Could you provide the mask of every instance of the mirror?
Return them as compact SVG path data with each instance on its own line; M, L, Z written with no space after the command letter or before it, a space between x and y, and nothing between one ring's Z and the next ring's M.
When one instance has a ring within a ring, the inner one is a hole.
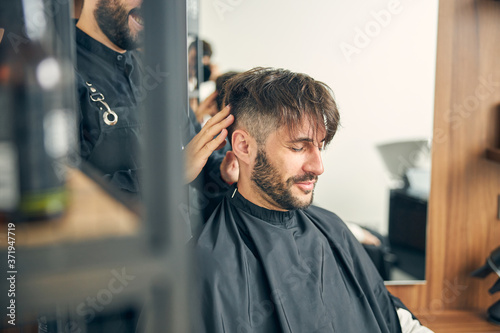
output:
M438 0L414 2L402 0L348 1L317 0L312 2L297 0L254 1L232 0L200 0L200 37L211 44L213 51L212 60L222 73L232 70L242 71L258 66L279 67L305 73L329 85L334 92L341 114L341 125L333 141L323 154L325 170L317 185L314 204L335 212L345 221L364 226L389 238L394 246L412 244L406 253L400 251L392 256L378 258L389 263L389 283L412 283L424 279L426 220L426 205L429 186L430 161L422 162L430 155L422 143L431 140L433 119ZM381 153L402 142L409 144L410 150L404 154L398 151ZM385 154L394 155L400 165L388 166ZM414 186L421 190L416 194L410 191ZM416 229L424 239L415 239ZM395 168L402 170L399 175L390 171Z

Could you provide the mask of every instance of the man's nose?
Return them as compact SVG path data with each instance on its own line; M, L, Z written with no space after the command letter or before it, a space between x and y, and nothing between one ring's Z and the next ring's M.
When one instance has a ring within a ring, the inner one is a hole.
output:
M304 171L311 173L312 173L318 176L322 174L324 171L321 152L320 150L316 148L317 149L312 149L312 150L308 156L307 160L304 166Z

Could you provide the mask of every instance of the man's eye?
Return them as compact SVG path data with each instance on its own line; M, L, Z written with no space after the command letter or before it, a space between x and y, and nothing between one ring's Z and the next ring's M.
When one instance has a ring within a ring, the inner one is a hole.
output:
M303 151L304 148L303 147L301 148L296 148L292 147L292 150L296 152L300 152Z

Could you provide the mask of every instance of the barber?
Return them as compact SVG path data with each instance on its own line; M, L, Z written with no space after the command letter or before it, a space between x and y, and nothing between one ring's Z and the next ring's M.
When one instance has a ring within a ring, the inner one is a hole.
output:
M142 67L141 54L137 49L142 39L143 23L140 8L143 0L121 0L117 1L85 0L76 27L77 59L76 69L77 73L78 95L80 105L79 126L81 156L102 173L106 179L124 191L136 194L140 193L140 183L138 173L141 165L138 154L141 135L141 123L140 104L147 95L143 78L147 75L161 81L161 73L151 73ZM232 123L233 118L229 113L229 109L225 109L197 134L187 116L183 124L190 133L191 141L184 149L186 156L185 181L189 184L197 178L208 161L213 170L209 174L225 183L235 177L219 168L224 156L219 155L211 157L213 152L223 146L227 133L226 127ZM223 168L229 163L222 163Z

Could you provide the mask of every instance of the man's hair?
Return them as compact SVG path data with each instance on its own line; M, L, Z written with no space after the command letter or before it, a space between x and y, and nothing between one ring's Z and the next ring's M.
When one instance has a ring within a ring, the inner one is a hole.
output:
M202 40L203 56L208 56L209 58L211 57L213 53L211 44L208 42L204 40Z
M217 106L219 111L222 110L223 106L223 102L225 95L225 86L228 81L239 73L239 72L234 71L230 71L218 76L215 81L217 94L216 99Z
M316 133L318 129L323 128L327 131L324 141L325 146L331 141L335 134L339 123L340 117L331 89L325 84L315 80L306 74L294 73L288 70L258 67L235 76L226 83L225 89L224 105L230 105L231 111L235 118L234 123L228 128L230 139L235 129L244 128L254 137L259 145L263 145L270 134L284 126L292 136L300 126L303 120L309 121Z
M209 58L212 56L213 52L212 47L210 43L204 40L201 40L202 46L202 56L208 56ZM191 43L188 48L188 50L190 50L197 47L197 42L196 40L192 42Z

